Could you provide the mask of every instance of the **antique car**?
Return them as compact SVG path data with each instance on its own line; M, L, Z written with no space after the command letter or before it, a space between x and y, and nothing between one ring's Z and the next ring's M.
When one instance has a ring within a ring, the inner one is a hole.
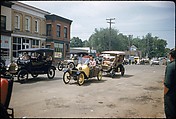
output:
M53 51L52 49L44 48L31 48L27 49L19 50L19 53L23 55L22 56L18 58L17 62L18 68L18 70L16 74L19 81L26 81L28 78L28 74L31 74L34 78L41 74L47 74L47 75L49 79L53 79L55 75L55 70L56 70L55 66L52 65L53 59Z
M63 61L59 61L57 67L60 72L61 70L62 72L63 68L67 68L72 69L76 66L78 65L79 56L80 57L82 57L89 54L86 52L71 52L68 54L72 56L70 57L72 58L66 59Z
M104 59L102 63L102 71L111 75L112 79L113 77L114 79L116 72L121 72L121 76L123 76L125 72L125 69L123 65L124 55L125 57L125 52L119 51L103 51L101 54L102 57L103 55Z
M63 80L65 84L68 84L70 81L72 79L76 81L77 81L78 85L81 85L79 86L83 85L83 84L85 80L85 79L89 79L95 77L97 77L98 80L101 80L102 78L102 73L101 66L97 65L93 67L90 66L89 62L90 62L89 58L83 58L85 57L79 59L77 67L73 68L74 69L69 69L69 68L64 71Z

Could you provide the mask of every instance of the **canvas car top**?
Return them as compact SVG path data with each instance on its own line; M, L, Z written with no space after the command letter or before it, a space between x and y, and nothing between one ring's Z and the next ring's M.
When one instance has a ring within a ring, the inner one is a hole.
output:
M114 54L121 55L125 55L125 52L121 51L103 51L102 54Z
M50 52L55 51L53 49L45 48L27 48L29 49L24 49L17 51L20 52Z

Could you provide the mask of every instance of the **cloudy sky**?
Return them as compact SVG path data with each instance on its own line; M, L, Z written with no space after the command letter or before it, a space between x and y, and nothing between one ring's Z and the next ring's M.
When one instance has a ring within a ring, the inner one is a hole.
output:
M174 2L154 1L155 2L137 1L139 2L133 1L77 1L20 1L26 4L36 7L49 12L71 20L73 21L71 27L71 37L78 37L83 40L88 40L90 36L94 33L95 28L105 28L110 27L106 19L113 18L116 19L112 21L116 24L112 24L112 28L119 30L119 32L125 35L133 35L133 38L138 37L142 38L144 36L148 33L152 33L152 37L156 36L167 41L168 45L166 46L169 48L174 48L175 44L175 6Z

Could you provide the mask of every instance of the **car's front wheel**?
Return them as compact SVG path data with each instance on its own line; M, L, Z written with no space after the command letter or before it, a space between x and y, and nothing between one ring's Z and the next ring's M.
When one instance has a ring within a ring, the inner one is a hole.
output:
M84 82L85 78L83 73L80 73L78 76L78 77L77 81L79 86L81 86Z
M69 72L67 70L65 73L64 71L63 80L65 84L68 84L70 82L71 76Z
M17 77L18 81L26 81L28 78L28 74L27 70L23 69L24 70L20 70L18 73Z
M49 79L53 79L55 75L55 69L52 67L51 66L48 70L48 71L47 75Z

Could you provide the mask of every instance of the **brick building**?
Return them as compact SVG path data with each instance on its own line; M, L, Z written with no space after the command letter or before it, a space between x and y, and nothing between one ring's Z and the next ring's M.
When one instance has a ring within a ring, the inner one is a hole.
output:
M45 16L46 20L46 33L47 37L46 42L46 46L47 48L51 48L54 49L54 54L55 62L59 61L57 60L63 60L66 56L68 52L69 54L70 48L70 29L72 21L72 20L67 19L53 14L51 15L47 15Z

